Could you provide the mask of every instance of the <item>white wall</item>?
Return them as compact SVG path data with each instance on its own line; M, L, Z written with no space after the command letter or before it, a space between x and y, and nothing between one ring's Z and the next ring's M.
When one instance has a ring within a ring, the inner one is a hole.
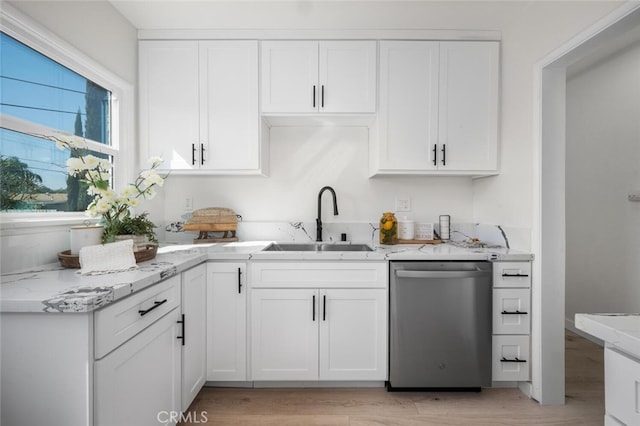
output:
M368 130L363 127L326 128L318 127L276 127L271 129L270 170L269 177L184 177L173 175L165 182L165 209L168 221L176 221L184 212L183 203L174 201L179 197L193 197L194 208L221 206L232 208L247 221L313 221L317 215L317 200L319 189L328 184L336 190L340 216L332 218L331 197L325 193L323 199L323 219L345 222L364 221L377 222L384 211L395 210L395 196L411 196L412 212L407 213L416 219L436 221L439 214L450 214L459 222L472 222L472 184L470 178L460 177L413 178L405 177L368 178Z
M547 54L579 32L618 6L616 2L527 2L528 7L502 27L502 77L501 174L496 177L474 181L474 218L476 222L520 228L532 228L533 150L533 108L534 102L533 73L534 65Z
M613 55L568 78L567 85L566 190L566 315L568 324L573 324L574 314L582 312L640 312L640 209L640 203L627 201L628 193L640 191L640 43Z

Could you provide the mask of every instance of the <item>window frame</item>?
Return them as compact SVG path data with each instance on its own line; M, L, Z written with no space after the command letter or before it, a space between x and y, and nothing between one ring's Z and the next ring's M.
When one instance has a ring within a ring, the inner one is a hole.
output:
M134 116L134 90L132 85L122 79L82 52L18 11L5 5L0 11L0 25L4 33L75 72L92 81L111 92L111 145L91 144L93 150L113 155L115 165L113 177L115 189L122 188L133 176L132 170L136 162L136 155L133 120ZM88 218L84 212L38 212L12 213L0 212L0 229L55 225L56 224L77 224L86 222ZM47 134L53 130L24 120L2 117L2 126L9 129L29 133Z

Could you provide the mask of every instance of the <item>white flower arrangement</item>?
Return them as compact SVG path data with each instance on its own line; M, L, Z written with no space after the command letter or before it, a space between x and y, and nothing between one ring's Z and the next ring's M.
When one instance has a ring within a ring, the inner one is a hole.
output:
M91 217L101 217L104 226L103 243L115 241L115 236L120 234L124 222L128 220L147 221L150 228L154 226L148 220L145 213L132 218L130 208L139 206L140 199L151 199L155 197L158 188L163 186L164 178L158 174L157 169L163 161L160 157L149 158L150 168L140 172L134 182L128 185L119 192L114 191L110 186L112 164L108 160L99 158L90 154L85 155L87 144L83 138L65 134L63 137L48 137L54 139L59 149L67 149L73 154L67 161L67 169L70 176L78 177L88 184L87 193L93 197L93 201L88 205L86 213ZM151 228L147 234L152 241L156 238Z

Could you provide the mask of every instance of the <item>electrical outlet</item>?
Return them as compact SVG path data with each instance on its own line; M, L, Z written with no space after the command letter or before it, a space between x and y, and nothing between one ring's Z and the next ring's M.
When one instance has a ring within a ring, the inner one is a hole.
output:
M184 203L184 211L190 212L193 211L193 198L191 197L186 197Z
M396 207L396 212L406 212L411 211L411 200L409 196L404 196L402 197L397 197L395 201Z

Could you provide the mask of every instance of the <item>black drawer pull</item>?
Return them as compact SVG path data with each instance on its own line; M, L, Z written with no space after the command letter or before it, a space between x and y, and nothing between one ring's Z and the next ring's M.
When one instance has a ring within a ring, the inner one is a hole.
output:
M185 314L181 314L181 320L176 322L179 324L181 324L181 336L177 336L177 339L181 339L182 341L182 346L185 346Z
M526 360L522 360L516 357L513 359L507 359L503 357L500 361L502 362L519 363L524 363L528 362Z
M146 310L140 310L138 311L141 317L147 314L160 306L168 301L168 299L165 299L161 301L155 301L153 306Z
M504 273L503 272L502 277L529 277L529 275L527 274L519 274L521 273L515 274L508 274Z
M316 322L315 321L316 311L316 299L315 295L313 295L312 302L312 321Z
M511 312L509 311L502 311L501 314L504 315L527 315L528 313L529 312L524 312L516 310L516 311Z

